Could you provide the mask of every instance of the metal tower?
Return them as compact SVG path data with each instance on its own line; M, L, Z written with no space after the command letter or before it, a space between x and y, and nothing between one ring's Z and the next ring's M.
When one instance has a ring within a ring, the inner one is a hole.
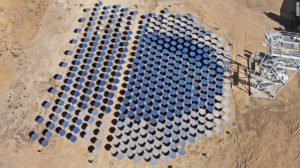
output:
M250 71L251 83L254 83L251 93L252 96L258 97L262 97L275 98L277 94L281 91L300 69L300 34L296 33L281 31L275 31L266 35L266 43L268 50L268 54L253 54L250 59L251 65Z

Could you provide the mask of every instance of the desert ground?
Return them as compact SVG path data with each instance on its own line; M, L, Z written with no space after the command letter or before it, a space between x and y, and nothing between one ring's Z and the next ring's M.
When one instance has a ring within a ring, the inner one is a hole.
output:
M57 66L59 62L64 59L63 52L71 47L68 42L74 35L72 30L78 26L77 19L83 16L82 9L93 5L97 1L91 0L0 0L0 168L36 168L40 167L75 168L98 167L104 168L117 167L152 167L149 163L141 162L136 164L127 159L118 161L102 149L99 156L94 156L88 153L85 142L72 144L62 137L54 137L48 148L43 148L36 142L32 142L28 136L28 132L38 127L34 120L36 115L48 113L40 107L42 101L48 97L46 90L56 83L51 79L55 73L63 71ZM288 85L275 100L271 100L249 97L247 93L235 87L232 88L232 105L229 122L223 124L222 134L187 146L186 155L154 166L164 168L192 168L197 167L220 168L296 168L300 167L300 102L300 74L298 74ZM200 19L200 24L223 37L232 49L231 55L232 59L238 62L244 62L245 49L251 52L266 51L263 45L265 33L284 26L264 15L264 12L271 12L275 14L288 16L289 14L282 11L283 0L141 0L104 0L103 4L120 4L143 13L160 10L166 7L173 13L190 14ZM93 164L87 161L93 159Z

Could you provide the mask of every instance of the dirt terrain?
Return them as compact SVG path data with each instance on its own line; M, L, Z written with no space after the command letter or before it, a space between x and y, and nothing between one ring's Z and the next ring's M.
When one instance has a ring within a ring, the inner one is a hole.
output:
M131 161L126 159L118 161L102 149L100 155L96 157L87 153L85 142L72 144L65 139L56 136L48 148L44 149L35 142L29 141L28 132L37 127L34 121L34 116L48 113L40 107L41 102L48 97L46 90L49 86L56 85L51 79L54 74L63 71L57 64L64 59L63 52L71 47L67 42L75 35L71 32L78 26L77 19L83 15L82 8L91 7L96 1L88 0L0 0L0 153L0 168L71 167L69 168L94 167L151 167L150 164L142 162L135 164ZM164 168L174 167L245 168L300 168L300 102L300 75L299 73L275 100L267 100L250 97L244 91L233 87L233 104L230 115L231 121L225 124L221 135L189 145L184 156L157 166ZM232 59L239 62L244 63L245 49L251 52L266 51L263 46L264 34L282 25L266 16L263 12L271 12L282 16L282 0L136 0L104 0L104 4L114 4L118 3L143 13L160 10L165 7L169 7L170 11L174 13L178 12L184 14L189 13L196 17L200 18L200 23L224 38L232 47ZM93 164L87 161L93 159Z

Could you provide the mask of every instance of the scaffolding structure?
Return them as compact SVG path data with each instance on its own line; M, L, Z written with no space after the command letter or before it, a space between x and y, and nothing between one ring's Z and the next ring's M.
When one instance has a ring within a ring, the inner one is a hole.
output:
M251 66L250 68L249 75L252 83L254 83L251 89L251 95L256 97L275 98L279 93L287 84L297 73L300 69L300 34L291 32L279 31L275 31L266 35L266 44L268 48L268 54L257 53L259 54L253 54L250 59Z

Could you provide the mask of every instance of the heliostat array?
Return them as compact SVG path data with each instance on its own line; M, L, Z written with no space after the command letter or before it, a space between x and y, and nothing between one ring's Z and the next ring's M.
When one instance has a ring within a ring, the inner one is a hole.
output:
M42 107L48 110L48 116L37 116L35 122L44 125L44 129L39 132L33 130L29 134L30 138L39 142L44 147L48 146L51 136L62 136L73 143L81 139L88 141L87 151L97 155L102 147L118 159L126 157L135 161L144 160L156 164L159 160L164 161L169 158L173 159L177 156L186 154L184 148L187 143L193 143L198 139L203 139L211 136L215 133L221 133L220 125L223 120L227 120L229 89L230 91L229 68L226 59L228 52L224 50L222 39L217 38L215 34L198 25L197 21L190 15L171 14L167 9L163 9L159 14L153 13L139 15L137 11L132 11L119 5L105 6L100 1L91 9L83 9L87 16L79 19L81 27L74 30L78 38L71 39L70 44L74 45L76 49L68 50L64 53L69 59L58 65L66 69L66 74L55 74L54 79L59 83L59 87L51 87L48 91L51 95L51 101L42 101Z

